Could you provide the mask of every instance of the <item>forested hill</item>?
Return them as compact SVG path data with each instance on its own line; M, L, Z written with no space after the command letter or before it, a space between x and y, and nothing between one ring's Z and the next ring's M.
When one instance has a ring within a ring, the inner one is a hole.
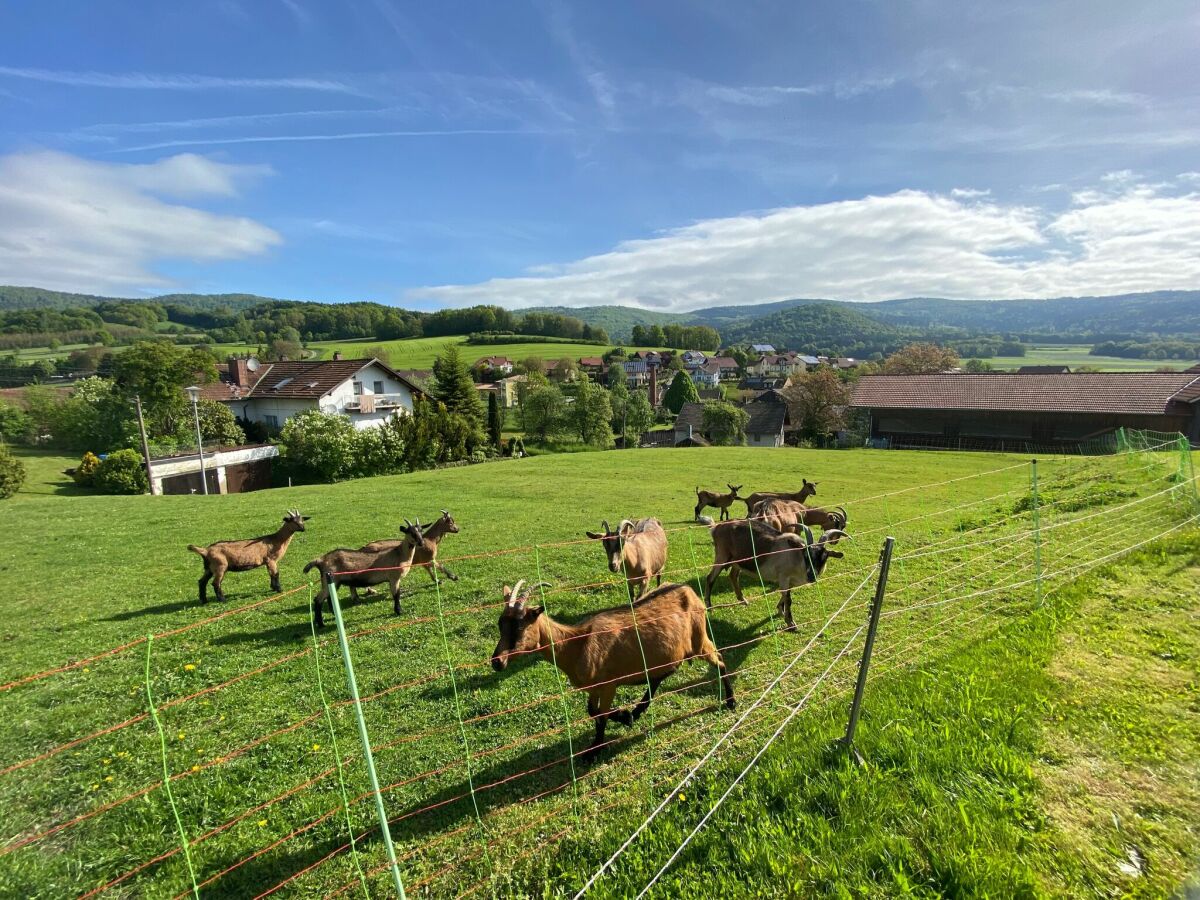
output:
M180 293L138 298L112 297L56 291L33 287L0 285L0 311L24 309L53 309L84 308L117 302L150 303L200 310L211 310L221 308L236 310L248 309L262 303L272 302L276 299L249 294L206 294Z

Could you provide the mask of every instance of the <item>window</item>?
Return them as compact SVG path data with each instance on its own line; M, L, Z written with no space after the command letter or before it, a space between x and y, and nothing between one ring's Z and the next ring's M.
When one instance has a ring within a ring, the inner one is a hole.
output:
M358 381L353 381L353 392L355 397L361 396L363 392L363 387L362 383Z
M377 380L373 382L373 392L376 394L384 394L384 382Z
M264 423L268 428L277 429L279 426L278 416L274 415L264 415Z

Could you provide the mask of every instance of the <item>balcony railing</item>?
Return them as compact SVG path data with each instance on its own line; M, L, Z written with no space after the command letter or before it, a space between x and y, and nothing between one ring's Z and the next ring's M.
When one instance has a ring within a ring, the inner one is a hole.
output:
M347 409L362 410L365 400L368 407L373 405L375 409L392 409L405 406L407 395L401 394L367 394L356 396L345 405Z

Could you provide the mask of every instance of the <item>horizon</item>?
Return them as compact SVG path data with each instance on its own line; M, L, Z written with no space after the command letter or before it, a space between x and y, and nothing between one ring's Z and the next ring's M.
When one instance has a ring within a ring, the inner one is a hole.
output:
M612 306L671 313L802 299L866 302L916 298L970 301L1068 298L1193 289L1200 284L1200 87L1188 75L1200 35L1200 14L1187 2L995 7L937 2L904 11L863 1L828 9L767 5L732 12L719 5L466 4L454 9L407 8L390 0L215 1L178 8L145 3L114 12L85 5L9 9L0 34L0 283L133 299L172 293L240 293L332 303L361 301L422 310L490 303L510 308Z

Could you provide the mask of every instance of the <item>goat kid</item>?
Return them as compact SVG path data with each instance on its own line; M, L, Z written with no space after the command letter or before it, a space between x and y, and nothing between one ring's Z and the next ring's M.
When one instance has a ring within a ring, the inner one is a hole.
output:
M313 601L313 615L317 627L324 627L322 609L324 602L328 600L332 612L332 600L328 598L331 587L365 588L387 583L391 591L394 614L400 615L400 582L411 566L415 548L422 543L423 537L419 528L405 520L406 539L396 542L388 541L389 547L381 551L367 551L347 549L337 549L309 562L302 571L306 573L315 568L320 572L321 586Z
M415 527L421 530L424 536L420 545L415 547L411 562L402 568L401 579L406 578L413 567L421 567L427 570L436 584L438 570L452 581L458 581L458 576L436 560L440 543L443 537L448 534L457 534L460 530L448 510L442 509L440 518L426 529L417 518ZM372 542L359 548L361 552L382 552L393 548L410 539L408 536L400 539L388 539ZM357 589L351 586L351 598L357 600ZM366 593L373 594L373 590L369 589Z
M523 580L514 587L503 587L504 607L498 621L499 639L490 662L496 673L505 670L511 657L539 652L543 659L557 666L574 687L588 693L587 709L595 724L595 737L580 759L592 758L604 744L605 729L609 718L631 727L648 708L659 685L689 659L703 659L718 669L727 708L736 708L732 678L719 651L707 635L705 607L696 592L686 585L668 584L657 588L633 605L597 612L572 625L558 622L545 613L541 606L528 606L529 590L522 592ZM611 710L618 686L644 684L647 688L641 700L631 709Z
M793 531L780 532L757 520L722 522L711 528L714 549L714 563L707 577L705 589L705 604L711 606L712 587L720 574L727 569L737 599L743 604L747 603L740 586L740 572L743 567L757 571L761 578L778 586L782 590L776 611L783 616L787 630L794 630L796 626L792 614L791 590L817 581L831 558L843 558L843 552L831 548L841 540L850 536L840 530L829 530L815 543L807 526L798 524L791 527L803 531L803 536Z
M815 496L818 483L802 479L802 486L800 490L793 492L756 492L743 499L747 509L747 516L751 515L755 506L768 499L781 499L804 503L810 496Z
M616 573L625 572L628 584L636 586L635 598L640 598L647 588L651 577L657 578L657 585L661 585L662 573L666 565L668 549L666 534L657 518L645 518L635 522L628 519L622 520L614 532L606 520L602 521L603 532L586 531L586 537L601 541L611 572Z
M227 571L242 572L265 566L270 574L270 589L280 593L279 566L295 534L306 530L304 525L311 517L302 515L298 510L288 510L283 518L281 527L274 533L250 539L215 542L205 547L190 545L186 548L202 557L204 564L204 573L198 583L200 605L207 603L207 584L212 581L217 601L224 602L223 581Z
M699 520L701 512L707 507L713 507L720 510L719 518L722 522L730 518L729 509L734 501L739 498L738 493L743 485L733 485L726 483L730 493L722 494L696 488L697 501L694 510L694 518Z

